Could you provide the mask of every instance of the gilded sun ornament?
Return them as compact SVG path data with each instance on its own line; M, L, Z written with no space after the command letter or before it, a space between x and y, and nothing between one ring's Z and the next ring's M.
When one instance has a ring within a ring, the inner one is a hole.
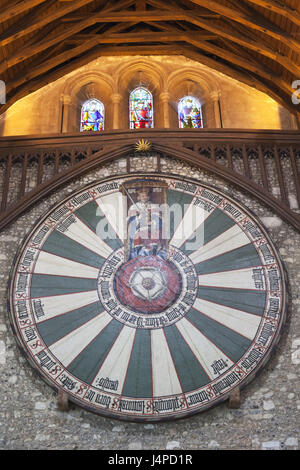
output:
M135 147L137 152L147 151L150 150L151 146L151 143L147 140L141 139L136 143L136 147Z

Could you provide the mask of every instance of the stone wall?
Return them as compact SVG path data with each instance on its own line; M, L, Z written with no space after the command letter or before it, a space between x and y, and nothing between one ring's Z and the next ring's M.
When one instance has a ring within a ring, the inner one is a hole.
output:
M136 86L145 86L152 92L154 103L154 124L156 128L178 128L177 104L180 99L187 95L194 95L203 106L204 128L281 129L297 129L295 118L285 109L267 95L194 61L181 56L137 56L135 57L101 57L16 102L0 118L0 135L4 136L69 132L79 132L81 107L88 98L98 98L105 106L105 130L129 129L129 119L128 104L129 94Z
M298 449L299 437L300 394L299 379L300 355L300 321L298 313L300 308L300 234L273 214L270 210L237 189L212 175L190 167L181 161L165 157L162 161L162 172L191 176L220 189L232 197L248 206L267 227L271 237L276 245L287 268L289 279L289 307L286 324L277 349L259 376L243 389L241 395L241 405L239 409L229 409L226 402L216 407L189 418L168 423L145 424L124 422L98 416L72 405L67 413L58 410L56 393L39 378L18 349L9 324L6 304L9 275L17 248L36 221L50 206L66 197L69 193L101 178L127 172L125 159L118 160L76 180L37 205L0 234L0 358L0 391L1 395L0 414L0 449L85 449L132 450L147 449L151 450L180 449L185 450L208 449ZM152 170L151 162L137 157L132 160L132 168L143 171Z

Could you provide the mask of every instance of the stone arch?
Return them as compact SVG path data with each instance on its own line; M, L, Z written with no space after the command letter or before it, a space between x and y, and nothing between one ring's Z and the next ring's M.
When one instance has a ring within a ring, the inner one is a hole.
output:
M105 108L105 129L110 131L113 127L113 113L112 96L115 88L113 79L107 74L101 72L95 69L84 73L78 73L70 78L65 84L63 88L61 98L64 109L63 112L63 121L62 128L63 132L80 132L80 125L81 107L89 99L94 98L102 102Z
M179 100L185 96L193 96L198 99L202 107L204 127L208 128L220 127L220 117L218 114L218 108L215 103L219 99L221 87L219 81L216 76L205 71L194 70L194 68L188 68L183 72L179 70L172 73L167 79L166 86L169 94L170 114L170 127L178 127L178 118L177 109Z
M136 58L128 61L121 66L116 76L116 88L119 94L122 98L119 109L121 122L123 122L125 128L129 128L129 96L131 91L140 86L144 87L150 91L153 97L154 109L154 119L155 127L162 127L162 110L159 97L167 78L166 74L162 67L157 64L148 62L143 58Z

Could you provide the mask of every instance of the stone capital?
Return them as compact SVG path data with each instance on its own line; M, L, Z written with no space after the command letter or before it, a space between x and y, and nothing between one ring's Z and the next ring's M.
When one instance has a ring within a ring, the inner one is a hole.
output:
M159 96L160 100L163 102L168 102L170 98L170 96L169 92L165 91L163 92L161 92Z
M113 104L119 104L122 100L123 99L122 95L118 93L115 93L111 95L111 100Z
M64 94L61 95L61 100L63 104L70 104L72 100L72 97L68 95Z

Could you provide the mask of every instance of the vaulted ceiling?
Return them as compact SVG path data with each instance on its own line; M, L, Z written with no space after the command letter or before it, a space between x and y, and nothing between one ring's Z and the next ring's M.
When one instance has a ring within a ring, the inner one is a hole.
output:
M110 55L183 55L208 66L266 93L294 113L300 112L291 101L293 80L300 80L300 0L124 0L0 0L0 79L6 83L7 102L0 107L0 114L19 99L98 57Z

